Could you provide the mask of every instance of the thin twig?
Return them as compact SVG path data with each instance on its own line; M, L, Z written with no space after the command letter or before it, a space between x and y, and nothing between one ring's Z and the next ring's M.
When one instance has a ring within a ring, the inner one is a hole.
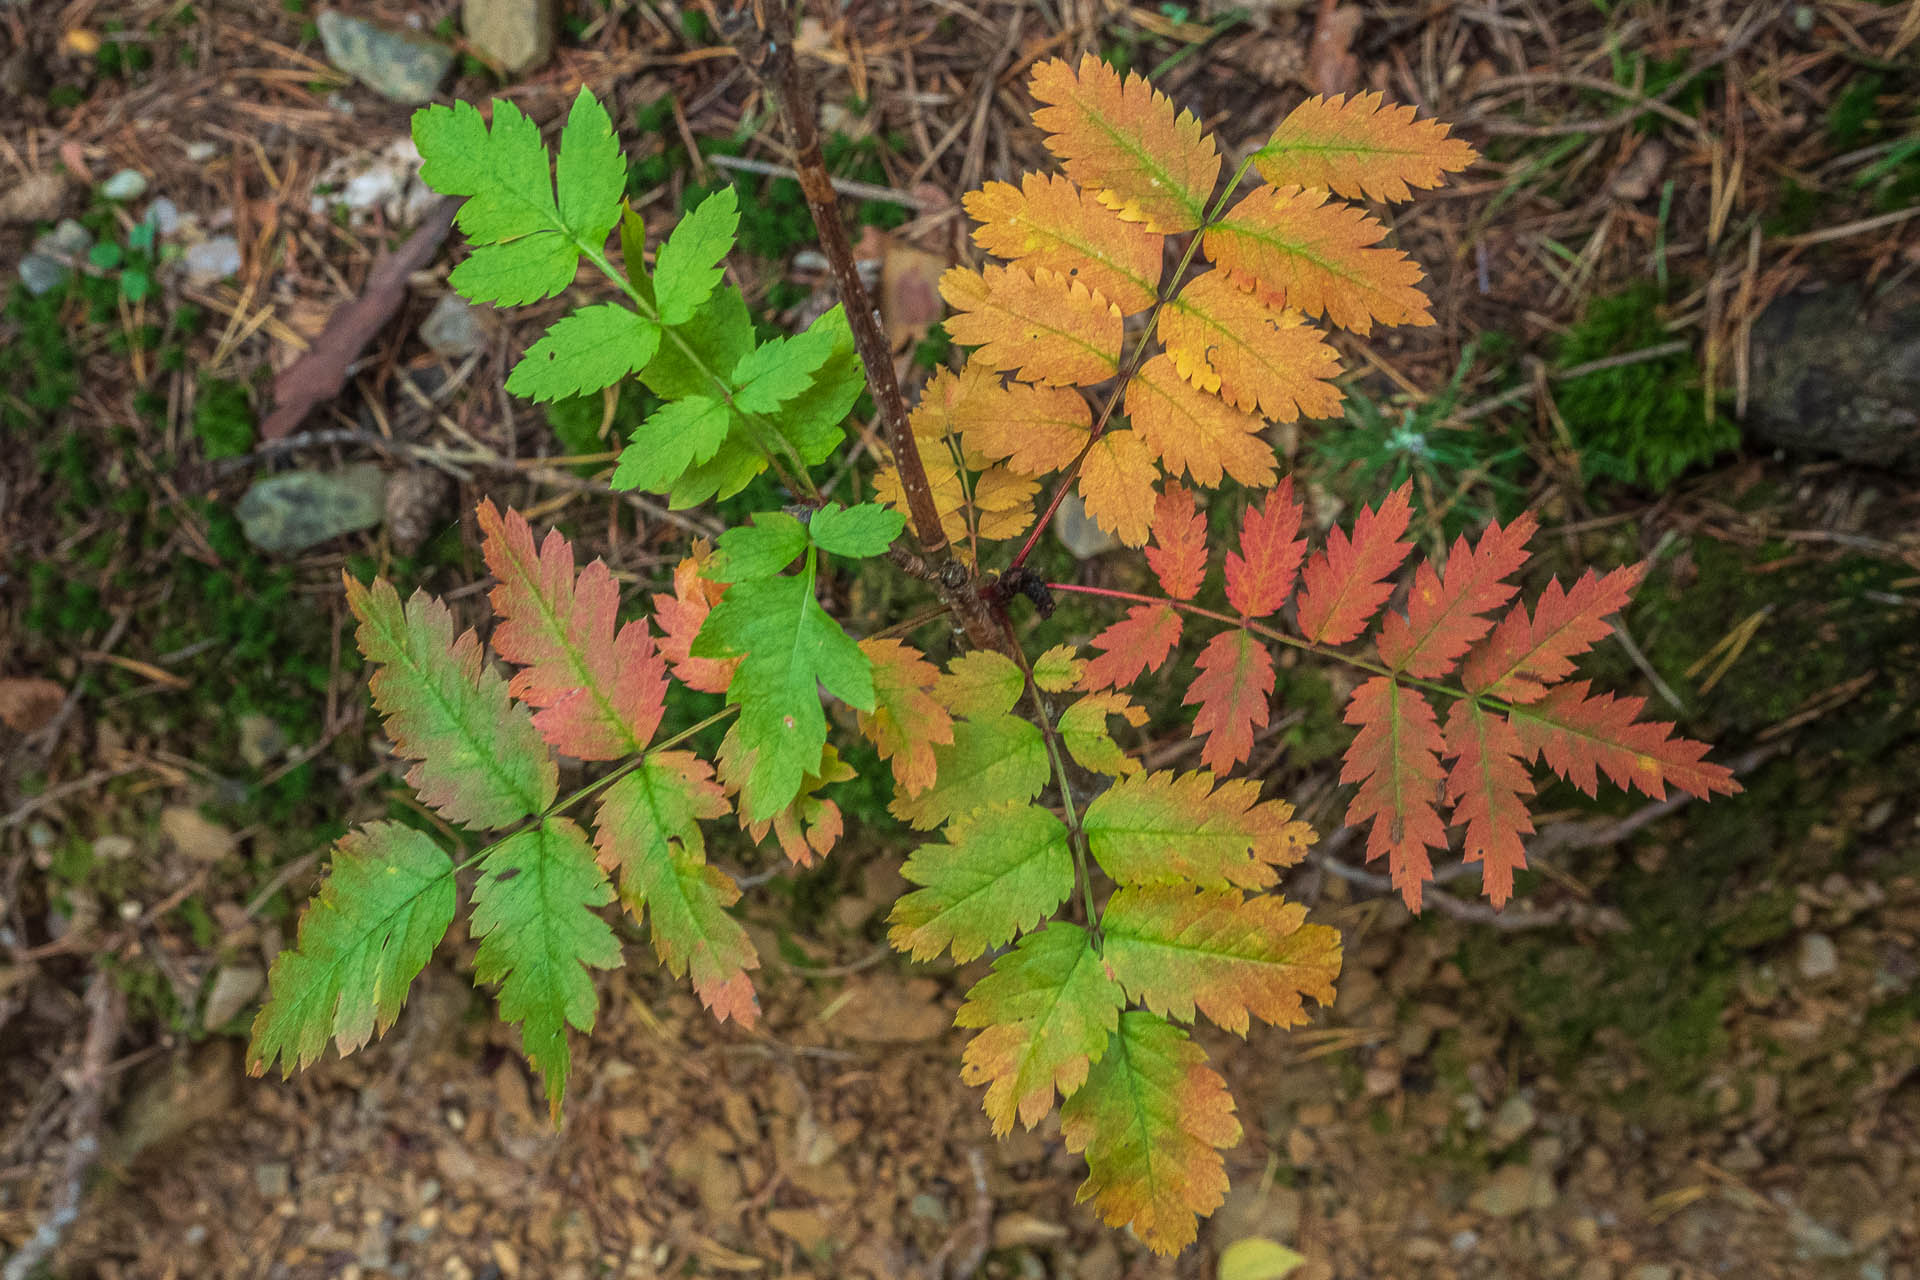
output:
M925 209L924 202L909 193L878 185L829 175L829 180L834 190L841 195L852 198L892 203L920 212ZM716 155L707 158L717 167L729 170L795 180L800 178L800 173L791 167L748 157Z

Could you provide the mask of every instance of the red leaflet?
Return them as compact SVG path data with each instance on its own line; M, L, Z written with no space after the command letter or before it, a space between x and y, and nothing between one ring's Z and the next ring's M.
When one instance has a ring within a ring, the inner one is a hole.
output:
M1522 703L1537 701L1546 693L1545 686L1565 678L1575 670L1571 658L1586 652L1611 629L1606 617L1624 608L1644 573L1644 564L1616 569L1601 577L1589 569L1570 590L1563 590L1555 578L1541 595L1529 620L1524 603L1514 605L1489 637L1470 654L1461 673L1468 690Z
M1196 510L1193 493L1182 486L1169 484L1157 501L1151 529L1152 540L1144 553L1170 598L1187 601L1197 594L1205 578L1208 556L1205 520Z
M675 567L673 596L657 592L653 597L656 618L662 633L658 648L682 683L703 692L724 693L740 659L691 658L689 649L711 609L723 596L727 586L708 580L701 574L711 555L711 549L704 539L696 539L689 555Z
M502 621L491 639L494 650L520 667L509 683L509 693L541 709L532 721L543 737L560 752L585 760L615 759L645 749L664 711L667 672L643 621L630 622L615 632L619 593L606 564L596 559L576 576L573 548L558 531L550 532L537 552L529 523L515 510L502 515L488 500L477 508L486 562L499 581L489 598Z
M1496 523L1489 526L1474 549L1462 535L1451 548L1442 575L1436 575L1430 560L1420 564L1409 598L1407 614L1389 613L1383 620L1377 647L1382 659L1392 668L1424 679L1443 675L1492 625L1483 615L1509 602L1518 588L1503 580L1522 566L1527 559L1526 544L1537 525L1531 513L1525 513L1504 530Z
M1706 744L1672 736L1672 722L1636 721L1645 699L1601 693L1588 697L1590 682L1582 680L1553 688L1534 704L1514 708L1509 716L1526 760L1542 755L1550 768L1590 795L1596 794L1598 770L1624 789L1636 788L1657 800L1664 798L1666 783L1703 800L1715 793L1734 794L1742 790L1726 767L1705 762Z
M1412 547L1401 540L1410 519L1410 481L1387 498L1377 510L1365 507L1359 515L1350 537L1337 528L1330 531L1326 548L1308 561L1303 574L1304 588L1299 602L1298 621L1301 632L1315 643L1342 645L1357 636L1393 589L1387 578L1396 570Z
M1527 866L1521 834L1534 832L1525 800L1536 791L1527 772L1521 740L1508 721L1483 709L1473 698L1455 702L1445 728L1446 753L1457 758L1447 778L1447 794L1453 802L1452 820L1465 825L1464 862L1481 861L1484 892L1496 907L1503 906L1512 893L1514 871Z
M1290 595L1307 546L1305 540L1296 538L1303 512L1300 504L1294 499L1290 475L1268 494L1262 507L1248 506L1243 515L1239 552L1229 552L1226 558L1226 593L1231 604L1246 618L1262 618L1278 610Z
M1434 806L1445 771L1438 757L1444 743L1434 712L1422 696L1387 677L1374 677L1356 689L1344 717L1359 730L1346 753L1341 781L1360 785L1345 818L1350 825L1372 822L1368 843L1368 860L1390 856L1391 878L1412 911L1419 912L1423 883L1432 876L1427 848L1446 848L1446 833Z
M1141 604L1130 607L1125 618L1110 625L1092 640L1093 647L1103 651L1087 663L1080 687L1088 691L1131 686L1145 671L1157 671L1166 661L1181 634L1181 619L1170 606Z
M1199 704L1192 731L1195 737L1207 735L1201 758L1208 767L1223 774L1250 756L1254 729L1268 725L1269 700L1274 688L1274 669L1269 651L1246 631L1236 630L1217 634L1195 662L1200 675L1189 685L1184 704Z

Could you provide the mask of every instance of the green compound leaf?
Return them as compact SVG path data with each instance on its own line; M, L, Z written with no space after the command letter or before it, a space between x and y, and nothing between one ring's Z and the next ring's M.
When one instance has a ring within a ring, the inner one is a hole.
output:
M927 830L1005 802L1027 802L1037 796L1050 777L1050 766L1040 729L1022 718L1004 714L955 721L951 744L935 747L937 774L934 786L914 796L897 793L889 811L917 829Z
M751 761L742 786L742 812L749 823L769 821L797 797L808 772L818 766L826 739L826 722L820 687L862 711L875 708L870 661L843 629L821 607L814 595L814 566L811 551L802 575L739 582L733 585L705 621L691 648L694 657L742 659L727 690L727 700L742 709L736 732Z
M657 355L640 374L642 383L663 399L676 400L692 396L721 397L730 389L722 377L754 348L753 325L744 299L737 287L722 284L688 321L671 327L678 341L664 341ZM635 284L645 296L651 286L643 279Z
M954 714L980 719L1008 714L1017 704L1025 689L1025 679L1019 667L1006 655L989 650L976 650L952 658L934 693Z
M733 368L730 380L735 388L735 403L743 412L768 413L803 393L813 384L815 374L838 348L843 335L850 333L842 307L838 305L815 320L802 334L770 340L747 353Z
M1250 1014L1276 1026L1289 1027L1306 1021L1303 996L1330 1006L1341 961L1340 938L1334 928L1305 924L1306 908L1267 894L1244 900L1237 890L1192 890L1182 884L1121 889L1114 894L1101 918L1103 953L1114 978L1151 1011L1191 1022L1197 1009L1227 1030L1245 1035Z
M269 975L270 998L254 1020L248 1056L250 1073L261 1076L279 1059L283 1077L319 1059L330 1037L345 1055L391 1027L413 981L448 928L456 906L454 867L446 853L426 835L395 822L374 822L345 836L336 844L330 877L301 918L296 949L281 951Z
M473 253L454 267L448 281L458 294L475 303L486 303L501 307L524 305L545 299L564 290L573 280L577 270L578 252L571 242L554 235L535 235L493 246L483 253Z
M1264 888L1277 880L1276 868L1301 861L1314 834L1305 823L1293 821L1293 806L1281 800L1257 802L1259 783L1243 779L1225 781L1215 790L1211 772L1200 770L1176 776L1166 771L1123 778L1089 804L1083 823L1092 856L1121 885L1189 883L1208 888Z
M890 508L866 502L846 509L835 503L829 503L813 515L808 526L813 543L829 553L851 558L867 558L884 554L904 529L904 515Z
M583 246L602 248L621 214L629 174L608 113L591 92L583 87L576 97L562 132L556 171L559 212L563 223Z
M733 878L707 864L700 821L724 817L730 810L724 793L713 779L711 767L688 752L669 752L651 754L639 769L610 786L598 811L597 843L602 863L620 869L620 900L637 921L650 911L652 940L658 959L676 977L689 975L702 1002L721 1020L731 1016L750 1028L760 1011L748 971L759 966L756 951L742 926L726 912L741 894Z
M922 844L901 868L905 879L924 887L899 899L889 916L891 945L923 962L950 946L956 962L968 962L990 947L999 947L1052 913L1071 894L1074 884L1073 860L1066 826L1048 810L1024 803L1013 803L977 812L947 827L945 844Z
M806 551L808 543L807 528L794 517L783 512L763 512L753 515L754 524L731 527L719 536L718 545L721 556L705 574L713 581L732 583L775 577Z
M668 402L645 419L621 454L610 484L618 490L638 489L665 494L694 464L707 462L720 449L734 418L724 401L706 396L693 396Z
M739 218L734 188L729 184L710 196L679 222L655 256L654 288L661 321L671 326L686 322L708 300L722 275L724 257L732 250Z
M662 338L659 326L636 312L615 304L597 304L581 308L557 321L530 348L507 377L507 391L537 401L547 401L593 392L611 386L644 366L654 355Z
M455 639L452 618L444 603L418 591L403 609L393 585L377 578L370 590L346 575L345 586L349 607L360 623L356 637L363 656L380 667L370 679L375 707L382 714L398 755L418 761L406 777L424 803L451 821L478 829L500 828L546 808L556 796L556 766L524 707L510 703L506 683L483 663L479 640L471 629Z
M1219 1149L1234 1146L1243 1134L1223 1079L1207 1065L1204 1052L1159 1015L1135 1010L1121 1014L1118 1030L1083 1086L1062 1107L1062 1133L1069 1150L1085 1153L1090 1174L1077 1193L1078 1201L1092 1200L1109 1226L1129 1225L1154 1251L1168 1255L1195 1241L1198 1215L1210 1213L1222 1203L1229 1183Z
M817 464L833 454L845 437L844 423L866 387L866 374L854 347L851 332L841 319L832 350L807 389L785 402L774 416L775 426L809 464Z
M1144 772L1144 765L1126 753L1108 729L1108 717L1117 716L1136 728L1146 724L1148 713L1116 690L1089 694L1079 699L1060 716L1057 727L1061 741L1070 756L1086 770L1115 777L1134 775Z
M965 1050L962 1075L968 1085L987 1085L983 1106L998 1137L1010 1132L1016 1116L1030 1130L1051 1110L1056 1095L1070 1098L1086 1080L1090 1068L1104 1053L1126 997L1122 989L1107 972L1085 929L1058 920L1019 940L1014 949L994 962L993 972L974 985L954 1021L958 1026L981 1029Z
M566 819L555 818L503 840L486 854L472 897L471 932L480 942L475 959L476 982L499 982L498 1005L502 1020L521 1023L524 1052L543 1077L552 1115L557 1122L571 1065L565 1026L591 1032L598 1001L587 967L610 969L621 965L620 947L609 924L592 910L615 896L581 828Z

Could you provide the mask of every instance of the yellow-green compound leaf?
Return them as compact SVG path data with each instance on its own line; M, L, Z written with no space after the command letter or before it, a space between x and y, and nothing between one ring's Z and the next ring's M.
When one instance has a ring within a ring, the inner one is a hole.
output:
M1086 1080L1090 1067L1102 1057L1126 999L1121 988L1107 972L1085 929L1058 920L1020 940L1013 950L995 961L992 973L975 984L955 1019L957 1026L980 1029L965 1050L962 1077L968 1085L987 1085L983 1106L998 1137L1010 1131L1016 1117L1030 1130L1051 1110L1056 1095L1070 1098Z
M1074 868L1066 826L1047 810L1021 802L980 811L947 827L947 843L921 845L901 868L906 879L923 887L899 899L889 917L891 945L924 962L950 946L955 960L963 963L1007 942L1053 912L1073 892Z
M1274 868L1300 862L1315 835L1305 823L1293 820L1293 806L1281 800L1257 802L1259 783L1244 779L1224 781L1216 789L1211 771L1200 770L1178 775L1165 771L1122 779L1090 803L1082 822L1094 857L1108 874L1125 886L1186 882L1209 888L1265 888L1278 878Z
M349 576L344 580L349 607L360 623L356 637L363 656L380 667L370 679L374 702L401 757L419 761L406 776L422 802L454 822L480 829L500 828L546 808L556 796L556 767L524 707L510 703L506 683L483 663L479 640L471 629L455 639L452 616L442 602L418 591L403 609L393 585L378 578L370 590Z
M1003 654L988 650L975 650L954 658L935 689L935 696L955 714L978 718L1005 715L1017 705L1024 688L1024 678L1018 666Z
M1306 908L1267 894L1244 900L1237 890L1196 890L1180 885L1123 888L1114 894L1102 916L1103 956L1129 997L1153 1011L1191 1022L1196 1008L1222 1027L1244 1036L1251 1015L1285 1028L1306 1021L1303 996L1330 1006L1341 961L1341 943L1336 929L1305 924Z
M730 807L709 766L689 753L670 751L651 754L640 768L611 785L599 807L596 840L602 864L620 869L620 900L637 921L650 912L652 941L660 961L676 977L689 975L700 1000L721 1020L731 1016L750 1028L760 1013L748 971L759 967L756 951L745 931L726 911L741 894L733 878L707 863L700 821L726 816Z
M598 1002L588 967L608 969L621 965L620 947L608 923L592 910L615 896L581 828L566 819L555 818L504 839L486 854L472 896L471 934L480 942L475 959L476 982L499 983L498 1004L502 1020L522 1024L523 1051L543 1077L551 1111L557 1121L571 1064L565 1027L591 1032Z
M1041 690L1052 693L1061 693L1076 686L1084 675L1085 662L1077 656L1077 648L1069 643L1051 647L1032 662L1032 670L1035 683Z
M1142 773L1144 765L1127 755L1113 737L1108 726L1109 716L1117 716L1135 728L1146 724L1148 713L1117 690L1090 694L1078 700L1061 715L1057 726L1062 743L1075 761L1088 771L1119 777Z
M734 188L729 185L720 188L679 221L657 253L653 281L661 323L675 326L689 320L711 295L722 274L724 258L731 251L739 219Z
M1006 802L1026 802L1036 797L1049 779L1050 767L1040 730L1023 718L1001 714L955 720L951 744L935 747L936 781L932 787L916 795L896 794L889 811L918 829L924 831Z
M269 974L270 998L254 1021L248 1057L251 1074L261 1075L279 1059L283 1077L318 1060L330 1038L345 1055L390 1028L404 1002L409 987L445 933L456 907L454 867L446 853L425 834L394 822L374 822L345 836L336 844L330 877L301 918L296 948L280 952Z
M645 366L653 357L660 343L661 328L653 321L625 307L608 303L583 307L555 322L527 351L506 380L507 391L537 401L548 401L603 390Z
M1213 1212L1223 1201L1229 1184L1219 1149L1234 1146L1243 1135L1224 1081L1206 1063L1205 1054L1186 1034L1156 1014L1135 1010L1124 1013L1103 1057L1062 1109L1062 1132L1068 1149L1085 1154L1090 1174L1077 1193L1080 1201L1092 1200L1109 1226L1129 1226L1156 1252L1171 1255L1195 1240L1198 1216Z

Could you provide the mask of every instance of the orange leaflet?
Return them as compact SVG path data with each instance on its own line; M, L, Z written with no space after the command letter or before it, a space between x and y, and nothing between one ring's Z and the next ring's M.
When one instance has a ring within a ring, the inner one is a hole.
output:
M1446 833L1435 806L1444 772L1438 756L1445 744L1433 711L1423 697L1388 677L1375 677L1362 684L1354 693L1345 713L1346 722L1359 728L1346 753L1341 782L1360 784L1345 819L1352 826L1370 823L1367 859L1390 857L1391 878L1412 911L1419 912L1423 883L1432 877L1427 848L1446 848Z
M1450 709L1445 732L1446 752L1455 759L1447 778L1447 795L1453 803L1452 821L1465 824L1464 862L1481 862L1483 890L1495 907L1503 906L1512 894L1514 872L1527 866L1522 835L1534 832L1525 799L1536 792L1525 765L1523 744L1509 721L1482 708L1475 699L1461 699Z
M1250 756L1254 729L1265 727L1269 720L1268 700L1274 688L1274 670L1268 650L1243 629L1222 632L1212 639L1195 662L1199 674L1190 685L1183 703L1199 704L1192 730L1193 736L1206 736L1201 758L1207 766L1223 773Z
M499 582L489 597L502 622L491 637L494 650L503 658L522 667L510 680L509 693L540 709L532 721L543 737L559 751L583 760L616 759L645 749L664 712L666 669L643 620L615 629L620 592L605 564L597 558L576 576L573 548L559 532L551 531L537 551L528 522L515 510L502 515L488 499L477 510L486 562Z
M1134 548L1146 543L1156 499L1153 487L1157 472L1148 449L1138 432L1130 430L1109 430L1091 446L1080 471L1079 490L1089 517L1123 543Z
M1068 466L1087 444L1092 423L1091 410L1081 392L1069 387L1040 387L1018 382L1002 385L996 377L965 396L954 406L953 419L967 451L991 460L1004 460L1010 470L1025 476L1040 477Z
M890 761L896 782L907 795L916 795L932 786L936 777L935 746L953 742L953 722L946 708L930 693L940 680L940 672L916 650L895 639L875 637L860 641L860 647L872 663L872 678L875 691L875 710L856 714L859 730L874 744L881 759Z
M1663 799L1668 784L1703 800L1715 793L1734 794L1742 790L1727 767L1703 761L1707 744L1671 736L1674 724L1662 721L1635 721L1646 700L1603 693L1588 697L1590 682L1582 680L1552 688L1536 703L1511 709L1509 716L1527 759L1542 755L1550 768L1590 795L1596 794L1598 770L1622 788L1636 788L1655 799Z
M1152 541L1144 553L1167 595L1175 600L1188 600L1196 595L1204 581L1208 558L1205 520L1197 510L1192 492L1178 485L1169 485L1157 501L1152 523Z
M1301 416L1328 417L1337 414L1343 397L1332 381L1340 372L1339 360L1320 329L1307 324L1298 311L1283 309L1236 285L1223 270L1212 270L1195 277L1159 312L1158 335L1182 376L1204 391L1215 392L1241 410L1255 410L1274 421L1292 421Z
M1085 55L1076 70L1062 58L1035 66L1030 86L1034 97L1044 105L1033 117L1068 176L1126 219L1162 233L1186 231L1200 226L1221 165L1214 141L1190 112L1176 112L1172 102L1136 73L1122 79L1118 72L1092 55Z
M1375 247L1389 229L1351 206L1331 201L1324 190L1262 186L1249 193L1218 223L1204 232L1203 245L1209 259L1272 303L1297 309L1312 317L1324 312L1334 324L1365 335L1374 323L1424 325L1433 323L1426 298L1417 287L1422 275L1420 268L1401 251Z
M1538 599L1530 619L1523 602L1515 605L1490 634L1468 657L1461 674L1467 689L1515 702L1534 702L1544 696L1548 684L1564 679L1575 670L1571 658L1586 652L1611 629L1606 617L1625 608L1644 572L1643 564L1616 569L1601 577L1588 569L1570 590L1563 589L1555 577Z
M1171 357L1163 353L1149 358L1127 385L1126 404L1130 422L1171 476L1186 471L1202 487L1218 486L1224 471L1242 484L1257 486L1271 483L1276 470L1272 447L1263 439L1264 422L1201 390L1179 375Z
M1080 685L1090 692L1111 687L1127 688L1146 671L1158 671L1168 658L1182 631L1181 619L1170 606L1141 604L1130 607L1125 617L1109 626L1092 640L1092 647L1103 651L1087 663Z
M1075 278L1129 315L1147 309L1154 302L1161 273L1164 237L1135 222L1128 222L1062 176L1026 173L1019 189L1005 182L991 182L962 198L965 209L979 224L972 236L981 249L1031 270L1043 269Z
M1262 506L1248 505L1242 516L1240 548L1226 556L1226 590L1229 602L1246 618L1260 618L1279 610L1291 593L1307 545L1305 540L1296 538L1303 512L1301 505L1294 499L1290 475L1268 494Z
M941 295L957 311L944 322L953 341L976 348L973 358L989 369L1015 372L1024 380L1050 385L1098 383L1117 372L1123 322L1118 308L1077 281L1045 269L1031 274L1023 268L988 265L982 274L954 266L941 278Z
M703 692L722 693L727 689L740 659L711 659L690 657L690 648L708 614L725 593L726 584L715 583L701 575L713 553L705 539L695 539L690 552L674 569L674 594L657 593L652 597L661 633L659 652L671 665L676 676L689 687Z
M1509 602L1518 589L1504 580L1526 563L1526 544L1537 525L1531 513L1524 513L1504 530L1496 522L1487 528L1476 547L1470 548L1464 535L1458 538L1448 554L1443 574L1436 574L1430 560L1421 562L1409 597L1407 614L1389 613L1382 622L1377 648L1389 667L1423 679L1443 675L1493 624L1483 615Z
M1462 140L1448 137L1448 125L1433 120L1415 121L1412 106L1383 106L1380 92L1352 96L1312 97L1292 111L1253 160L1262 177L1276 186L1294 185L1329 189L1344 197L1396 201L1411 199L1409 187L1434 188L1442 184L1444 173L1461 171L1478 159L1476 152Z
M1337 528L1330 530L1325 548L1306 564L1297 618L1301 632L1312 642L1342 645L1360 634L1371 617L1393 590L1389 578L1412 548L1402 538L1411 517L1409 481L1376 508L1363 508L1350 536Z

